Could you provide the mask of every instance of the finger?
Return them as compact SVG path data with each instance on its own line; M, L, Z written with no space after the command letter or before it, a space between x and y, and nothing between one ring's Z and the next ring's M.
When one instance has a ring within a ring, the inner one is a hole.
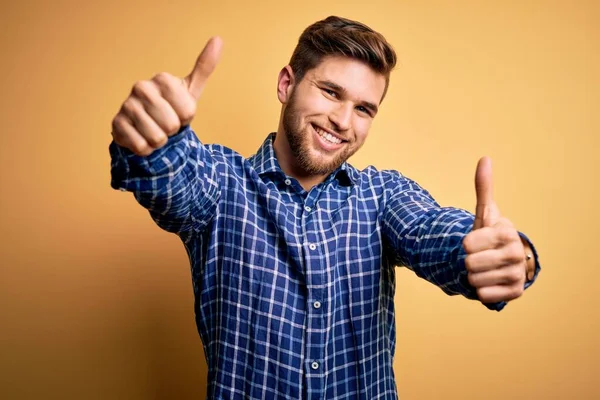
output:
M476 288L480 288L489 286L504 285L509 285L517 283L524 283L525 279L525 269L522 261L520 264L512 264L506 267L477 273L468 273L468 280L471 285Z
M127 117L131 120L136 130L148 143L152 147L156 149L165 144L167 140L167 135L147 113L140 100L135 97L129 97L123 105L123 111Z
M490 226L494 224L499 216L498 210L493 198L493 183L491 159L488 157L482 157L478 163L475 176L476 202L476 209L474 225L474 229L478 229L484 226Z
M181 126L189 124L193 118L196 112L196 100L189 92L185 82L181 79L165 72L155 75L152 80L157 86L162 96L178 116Z
M522 264L525 259L524 255L511 250L501 249L492 249L468 255L465 259L465 266L468 272L473 273L478 273L498 269L519 263Z
M475 184L477 200L477 205L488 205L493 203L493 193L492 170L491 159L488 157L482 157L479 161L477 166L475 180Z
M113 121L113 129L112 134L114 139L117 144L132 151L135 154L141 156L146 156L152 153L155 149L149 145L147 141L137 131L132 122L128 117L123 114L119 114Z
M520 242L520 238L517 231L511 226L502 226L500 227L496 225L495 227L484 227L477 230L474 230L467 234L463 240L463 246L466 253L471 254L490 249L497 249L511 244L516 242Z
M208 78L214 70L219 60L222 47L222 41L220 37L212 37L207 43L197 59L193 70L184 80L191 95L197 100L198 100L200 96Z
M484 287L477 289L477 293L478 297L482 302L487 303L494 303L502 301L508 301L513 300L521 296L524 290L523 285L514 284L512 285L500 285Z
M135 97L140 100L146 112L156 124L160 127L162 131L169 135L176 133L179 129L181 124L179 116L177 114L170 104L161 96L161 93L157 85L151 81L140 81L134 87L133 92Z

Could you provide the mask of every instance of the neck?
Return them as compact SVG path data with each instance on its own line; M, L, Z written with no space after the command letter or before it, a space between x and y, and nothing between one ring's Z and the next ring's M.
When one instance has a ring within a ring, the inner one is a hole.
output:
M285 174L298 180L301 186L307 191L325 180L328 175L313 175L308 173L297 165L296 159L292 152L281 122L280 123L273 146L276 157L281 168Z

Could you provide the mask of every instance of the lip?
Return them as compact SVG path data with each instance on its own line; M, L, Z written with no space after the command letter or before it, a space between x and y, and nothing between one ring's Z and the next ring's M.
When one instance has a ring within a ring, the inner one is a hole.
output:
M317 142L319 143L320 147L327 151L334 151L340 149L343 145L345 141L337 135L325 129L320 126L317 127L343 141L338 144L332 143L328 141L319 135L316 129L316 125L310 123L315 136Z
M316 127L328 133L337 138L343 142L344 142L348 141L346 140L342 137L336 133L331 131L326 128L322 127L322 126L311 123L312 126L313 124L313 128Z

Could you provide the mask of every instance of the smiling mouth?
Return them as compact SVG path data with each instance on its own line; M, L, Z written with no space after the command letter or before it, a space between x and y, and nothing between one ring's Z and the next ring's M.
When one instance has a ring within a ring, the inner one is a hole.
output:
M332 144L337 145L338 145L346 141L334 136L320 128L319 126L312 124L311 124L316 133L322 138L326 141Z

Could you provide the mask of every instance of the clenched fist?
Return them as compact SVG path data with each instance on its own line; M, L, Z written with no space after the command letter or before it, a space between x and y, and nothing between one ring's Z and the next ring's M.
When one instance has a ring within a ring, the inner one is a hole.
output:
M136 82L133 86L131 93L122 105L118 113L112 121L112 136L117 144L124 147L141 156L147 156L157 149L165 145L169 136L176 134L182 126L189 124L196 114L196 104L210 75L214 70L220 58L222 42L218 36L210 39L197 59L194 68L190 74L183 79L164 72L158 74L151 79Z

